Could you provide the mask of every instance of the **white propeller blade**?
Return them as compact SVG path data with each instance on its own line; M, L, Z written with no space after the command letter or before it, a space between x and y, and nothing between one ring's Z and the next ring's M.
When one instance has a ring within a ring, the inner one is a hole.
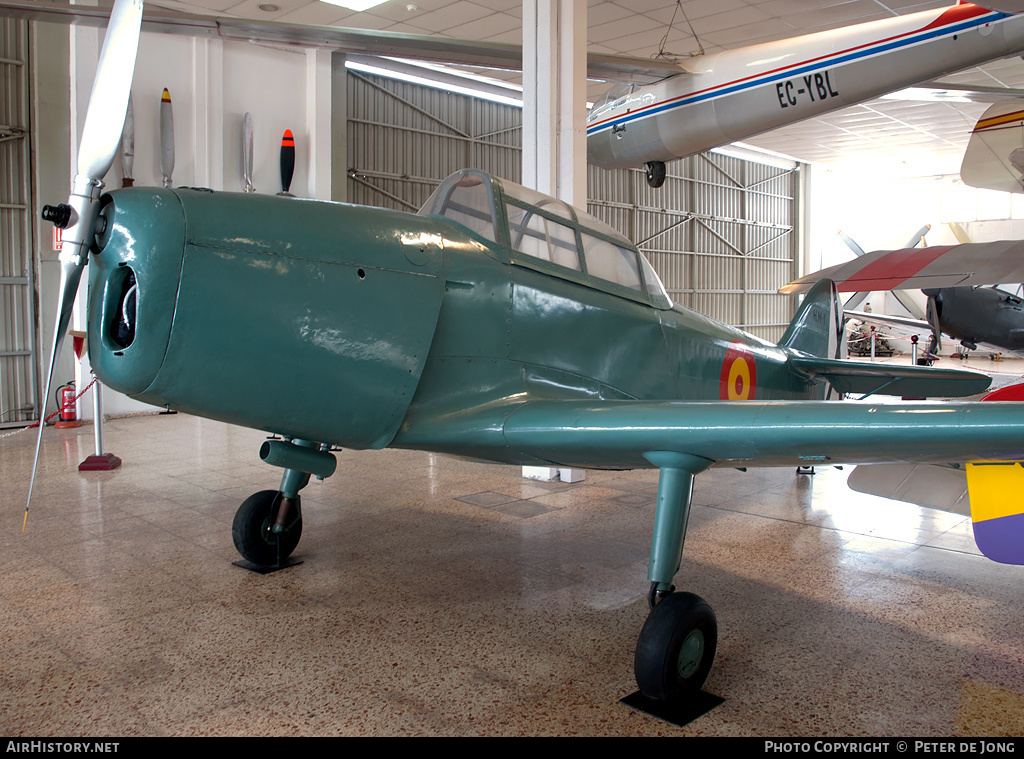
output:
M78 174L101 180L111 166L119 144L133 78L139 38L143 5L142 0L118 0L113 7L99 61L78 155Z
M68 204L54 208L44 207L44 216L65 229L61 260L60 309L57 315L49 371L41 399L40 425L23 525L24 532L37 469L45 412L45 404L50 392L55 367L59 357L90 246L95 235L103 177L111 167L121 139L134 71L141 26L143 0L115 0L100 56L78 155L78 174L74 179Z
M130 187L134 185L133 174L134 144L134 124L133 101L131 95L129 95L121 143L122 172L123 176L122 187Z
M161 167L163 178L163 187L171 187L175 158L174 131L172 103L168 89L164 88L162 94L160 108Z
M253 126L251 113L245 112L243 120L243 177L245 184L244 191L248 193L256 192L252 182L253 158Z

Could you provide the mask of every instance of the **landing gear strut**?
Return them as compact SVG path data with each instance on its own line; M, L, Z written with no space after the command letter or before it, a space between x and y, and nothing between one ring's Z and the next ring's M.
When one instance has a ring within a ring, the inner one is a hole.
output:
M634 662L635 677L641 693L653 702L691 703L700 691L709 673L717 648L717 622L710 604L692 593L674 592L671 580L679 569L692 496L694 476L711 465L711 461L698 457L672 452L647 452L645 458L660 469L659 488L649 570L651 611L639 635Z
M665 162L660 161L652 161L645 164L645 175L648 185L652 188L660 188L665 182L667 171Z
M232 528L232 536L236 548L246 561L235 564L260 573L264 573L302 562L287 559L298 545L302 529L301 502L299 491L307 485L312 474L324 479L334 473L336 461L326 444L295 439L271 439L261 445L260 458L267 463L284 468L280 489L257 492L244 501L236 513Z

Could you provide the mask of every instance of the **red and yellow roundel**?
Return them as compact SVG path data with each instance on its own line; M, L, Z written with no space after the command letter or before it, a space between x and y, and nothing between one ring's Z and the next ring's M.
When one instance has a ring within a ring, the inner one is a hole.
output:
M738 340L732 342L724 358L720 378L720 399L725 400L753 400L756 396L756 367L753 354L745 344Z

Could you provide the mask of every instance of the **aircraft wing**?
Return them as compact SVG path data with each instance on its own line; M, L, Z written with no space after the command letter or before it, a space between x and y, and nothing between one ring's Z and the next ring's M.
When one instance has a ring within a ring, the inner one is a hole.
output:
M558 467L625 469L672 465L700 470L707 467L794 466L849 464L946 464L966 461L971 493L976 544L988 558L1005 563L1024 564L1024 508L1019 506L1020 487L1024 486L1024 468L1017 462L1024 459L1024 402L879 404L847 401L789 402L692 402L609 400L538 400L499 404L448 414L410 414L391 447L407 447L491 461Z
M859 492L912 503L927 507L970 516L970 503L965 469L960 467L914 464L882 464L856 467L847 480L848 487Z
M814 272L784 285L778 292L786 294L805 293L818 281L825 278L834 280L840 292L880 291L901 288L928 288L1018 283L1024 280L1024 241L1018 240L878 251L867 254L849 262Z
M958 102L967 101L981 103L1004 103L1024 100L1024 89L981 85L971 85L934 80L884 96L888 100L909 100L927 102Z
M986 0L981 4L985 9L994 10L1015 14L1024 12L1024 0Z
M565 467L623 469L651 467L650 453L671 452L706 460L708 465L732 467L870 463L941 463L985 459L1012 461L1024 459L1024 403L965 403L961 402L890 404L845 401L789 402L730 401L702 402L615 400L536 400L512 404L499 404L447 414L410 413L391 446L414 448L507 463Z
M142 31L156 32L248 42L296 45L378 56L390 56L445 63L522 70L522 49L520 45L337 27L293 24L271 21L209 16L178 12L147 5L143 12ZM588 52L588 77L647 84L675 74L685 73L683 68L672 61ZM105 28L110 14L109 9L59 2L31 4L27 2L0 2L0 15L57 23L78 24Z
M971 516L975 541L982 553L994 561L1011 564L1024 564L1024 543L1020 540L1024 519L1019 502L1019 494L1024 482L1024 469L1019 462L995 462L977 461L961 467L901 464L858 466L848 479L848 486L857 491L904 501L965 515Z
M994 105L986 110L973 129L962 163L960 172L963 182L974 187L1016 193L1024 191L1022 183L1022 167L1024 163L1024 111L1020 103Z

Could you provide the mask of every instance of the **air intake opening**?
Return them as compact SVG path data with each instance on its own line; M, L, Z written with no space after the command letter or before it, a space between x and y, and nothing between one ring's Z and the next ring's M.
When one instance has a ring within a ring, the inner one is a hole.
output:
M130 267L125 266L119 270L121 284L119 294L115 285L114 289L117 294L117 305L114 311L109 333L113 342L122 348L127 348L133 343L136 331L137 295L138 289L135 273Z

